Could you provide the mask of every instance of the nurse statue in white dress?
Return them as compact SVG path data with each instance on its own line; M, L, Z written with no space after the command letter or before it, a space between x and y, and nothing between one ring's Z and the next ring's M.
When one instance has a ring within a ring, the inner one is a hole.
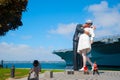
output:
M93 21L90 20L86 21L86 23L82 26L84 27L84 31L86 31L90 33L88 34L84 33L79 36L79 39L77 51L79 54L82 54L83 60L83 67L79 70L84 70L85 65L86 67L86 62L88 61L92 67L93 64L89 58L88 56L87 58L87 53L89 53L91 49L91 44L93 43L93 39L95 36L94 31L95 27L91 27L92 23L92 22Z

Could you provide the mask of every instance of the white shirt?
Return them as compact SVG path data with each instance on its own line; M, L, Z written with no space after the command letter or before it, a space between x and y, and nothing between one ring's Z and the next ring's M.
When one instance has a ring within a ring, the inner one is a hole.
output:
M90 40L94 40L93 39L95 36L93 28L84 28L85 31L89 32L90 36Z

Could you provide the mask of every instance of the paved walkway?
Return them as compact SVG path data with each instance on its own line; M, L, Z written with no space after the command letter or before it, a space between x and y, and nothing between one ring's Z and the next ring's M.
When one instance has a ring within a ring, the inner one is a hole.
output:
M54 72L53 74L53 78L49 78L46 74L47 73L41 74L40 75L40 79L38 80L120 80L120 71L99 71L100 75L94 74L96 75L92 75L92 73L91 71L89 75L84 75L83 72L79 72L77 71L75 72L73 73L75 74L68 74L65 72ZM16 79L12 79L15 80L27 80L27 76L26 78Z

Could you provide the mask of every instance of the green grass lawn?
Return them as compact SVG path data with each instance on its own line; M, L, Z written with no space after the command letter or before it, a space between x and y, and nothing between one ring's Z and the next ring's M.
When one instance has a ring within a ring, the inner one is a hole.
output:
M27 76L28 72L29 74L29 69L15 69L15 78L20 78L26 76ZM11 70L9 69L4 69L0 68L0 80L4 80L10 77L11 73Z
M28 76L29 70L31 69L15 69L15 78L17 78L15 79L24 77ZM11 71L10 69L0 68L0 80L7 80L5 79L10 78L10 77L11 73L10 75ZM48 70L45 69L40 72L43 73L46 71L60 72L63 72L63 70L59 70L55 69L51 70L48 69Z

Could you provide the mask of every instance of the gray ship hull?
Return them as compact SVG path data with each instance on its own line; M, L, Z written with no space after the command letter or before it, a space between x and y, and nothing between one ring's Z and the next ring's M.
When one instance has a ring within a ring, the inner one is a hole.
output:
M97 41L92 44L92 48L90 53L88 53L88 55L93 62L96 61L99 66L120 66L120 38L115 39L115 41L112 37L112 39L110 38L108 39L104 39L100 41ZM65 50L61 50L53 51L53 53L61 57L61 59L65 60L67 66L68 65L73 65L73 50L71 49L63 49Z

